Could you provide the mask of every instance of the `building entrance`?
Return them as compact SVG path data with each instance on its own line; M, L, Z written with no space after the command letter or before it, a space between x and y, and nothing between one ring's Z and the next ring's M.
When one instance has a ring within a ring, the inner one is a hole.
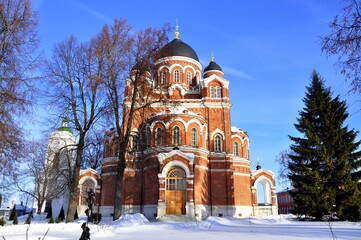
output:
M187 213L185 211L186 195L186 176L184 170L180 168L172 168L168 173L166 179L166 214L182 215Z

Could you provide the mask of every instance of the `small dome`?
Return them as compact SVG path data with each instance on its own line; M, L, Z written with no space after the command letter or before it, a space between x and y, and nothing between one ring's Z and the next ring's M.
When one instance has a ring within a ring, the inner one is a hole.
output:
M215 63L213 59L212 60L209 64L204 70L204 72L210 71L214 70L223 72L222 71L222 70L220 66L216 63Z
M68 127L68 120L69 119L65 118L63 120L62 126L57 129L59 131L65 131L70 133L73 134L72 130Z
M198 57L196 53L189 45L185 43L181 40L177 38L176 38L170 42L163 47L159 52L158 59L165 57L176 56L181 56L191 58L199 62L199 61Z

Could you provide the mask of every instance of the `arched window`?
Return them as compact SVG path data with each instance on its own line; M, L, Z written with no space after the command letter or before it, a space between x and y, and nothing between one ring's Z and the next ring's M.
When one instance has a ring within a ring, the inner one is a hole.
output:
M215 88L214 87L210 87L210 96L211 98L215 98Z
M157 146L162 144L162 132L161 128L157 128L155 134L155 145Z
M180 128L177 126L176 125L173 129L173 145L178 146L180 143Z
M119 141L115 141L114 146L114 156L119 156L120 150L120 142Z
M221 152L222 150L222 143L221 136L217 135L216 137L215 135L214 142L214 151L217 152Z
M151 132L149 128L147 128L146 131L146 145L147 147L151 145Z
M196 128L192 128L191 133L191 145L194 146L198 146L198 135L197 130Z
M168 190L186 190L186 176L185 171L179 168L172 168L167 175L166 182L167 191Z
M215 95L217 95L214 97L218 98L221 98L222 97L221 94L221 87L217 86L219 87L216 87L216 91Z
M234 156L239 156L239 146L238 142L234 142L233 145L233 152Z
M161 75L161 84L165 84L166 83L167 73L166 72L162 72Z
M191 72L188 71L186 74L187 82L190 86L192 83L192 76Z
M138 145L138 135L132 135L132 144L131 145L132 151L137 151Z
M180 82L180 74L179 70L175 70L174 73L174 82Z

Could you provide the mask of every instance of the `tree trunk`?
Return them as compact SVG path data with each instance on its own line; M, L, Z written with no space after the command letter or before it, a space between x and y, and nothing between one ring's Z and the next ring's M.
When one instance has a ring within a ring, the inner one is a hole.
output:
M44 202L45 201L38 201L38 205L37 203L38 207L37 212L39 215L41 213L41 209Z
M122 203L123 197L122 199L123 187L123 181L125 165L125 154L126 148L123 146L127 146L123 143L120 144L120 148L118 161L118 165L116 182L115 197L114 204L114 208L113 221L118 219L121 217L122 213Z
M115 195L114 208L113 221L118 219L121 217L122 211L122 194L123 184L124 168L122 171L118 171L116 181L116 188Z
M76 154L76 160L74 168L73 173L72 179L69 185L69 195L70 193L69 200L69 204L67 214L66 222L74 222L74 219L75 213L77 209L78 191L78 187L80 170L84 148L85 138L85 134L83 133L84 134L80 134Z

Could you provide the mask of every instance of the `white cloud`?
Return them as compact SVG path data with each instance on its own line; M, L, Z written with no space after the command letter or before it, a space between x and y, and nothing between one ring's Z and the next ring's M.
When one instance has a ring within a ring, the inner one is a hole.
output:
M107 22L111 23L112 21L113 20L104 14L91 8L87 5L79 1L76 1L76 3L78 6L79 7L86 12L94 16L99 19L104 21Z
M231 67L225 66L221 66L222 69L226 76L227 74L244 79L252 80L256 80L253 77L244 72L237 69L235 69Z

